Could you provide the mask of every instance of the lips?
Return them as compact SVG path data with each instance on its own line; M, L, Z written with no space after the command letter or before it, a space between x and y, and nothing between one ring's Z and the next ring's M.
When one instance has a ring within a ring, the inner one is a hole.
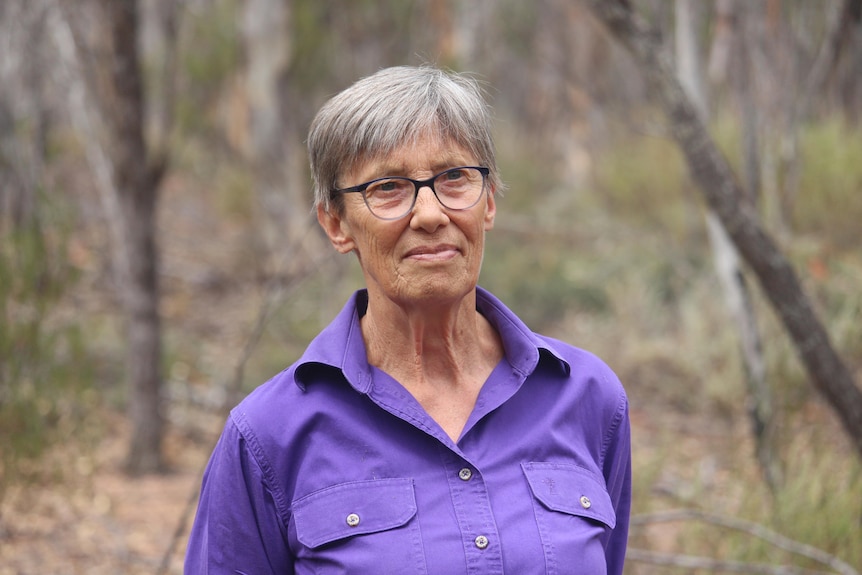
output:
M433 260L446 259L455 256L459 251L456 246L448 244L440 244L438 245L427 245L414 247L405 254L405 258L409 258L425 260Z

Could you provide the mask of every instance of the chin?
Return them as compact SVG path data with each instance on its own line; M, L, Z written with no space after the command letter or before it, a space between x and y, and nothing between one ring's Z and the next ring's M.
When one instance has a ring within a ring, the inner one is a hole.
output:
M443 304L446 303L456 303L475 290L476 284L475 282L453 280L450 273L421 283L415 284L409 290L408 298L418 302Z

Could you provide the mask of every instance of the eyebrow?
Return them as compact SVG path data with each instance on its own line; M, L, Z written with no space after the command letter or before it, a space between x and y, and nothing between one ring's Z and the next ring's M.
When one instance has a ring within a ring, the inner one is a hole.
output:
M468 165L463 156L459 155L451 155L436 161L429 166L431 173L436 174L450 168L459 166ZM398 163L384 163L375 168L374 172L380 174L374 177L401 176L406 174L410 171L404 162Z

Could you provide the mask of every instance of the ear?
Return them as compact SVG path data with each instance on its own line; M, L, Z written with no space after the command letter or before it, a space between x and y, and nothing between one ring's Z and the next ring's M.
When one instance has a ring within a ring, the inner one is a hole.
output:
M492 186L487 196L486 212L484 218L484 230L488 231L493 228L496 211L496 204L495 195L496 189Z
M317 208L317 215L318 221L333 245L338 252L344 254L351 252L355 248L355 244L349 231L349 227L346 222L343 216L337 213L333 207L328 212L321 203Z

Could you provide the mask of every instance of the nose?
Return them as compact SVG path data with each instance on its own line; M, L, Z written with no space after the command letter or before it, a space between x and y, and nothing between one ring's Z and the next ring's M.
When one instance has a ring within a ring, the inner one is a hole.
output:
M411 228L415 230L421 229L429 232L433 232L439 227L449 222L449 218L444 208L440 203L430 186L423 186L418 191L416 200L411 214L410 223Z

